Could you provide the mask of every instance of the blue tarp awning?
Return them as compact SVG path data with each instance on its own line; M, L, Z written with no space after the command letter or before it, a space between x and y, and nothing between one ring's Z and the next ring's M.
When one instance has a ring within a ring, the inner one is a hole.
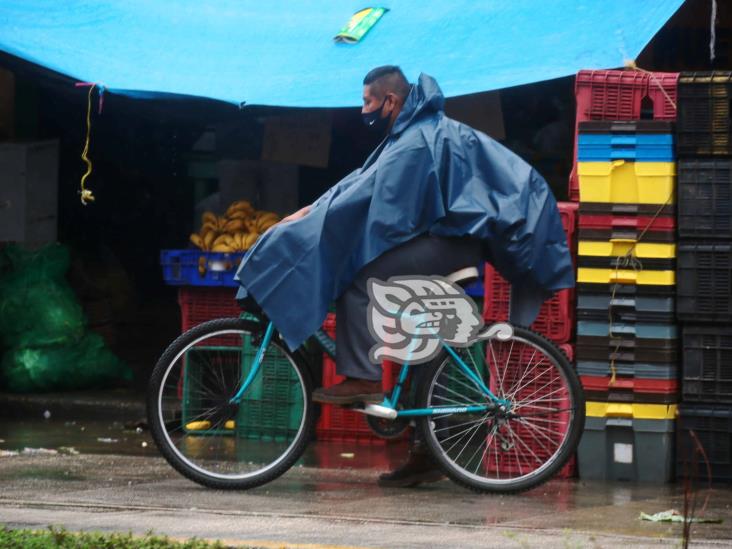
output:
M620 68L626 59L634 59L684 0L449 0L387 0L374 4L390 10L359 44L337 44L332 39L354 13L365 6L364 0L269 0L264 2L247 0L4 0L0 9L0 50L80 80L101 83L113 92L140 95L167 93L208 97L238 104L308 107L358 106L363 75L376 65L399 64L412 81L422 71L435 77L448 97L486 91L569 75L583 68Z

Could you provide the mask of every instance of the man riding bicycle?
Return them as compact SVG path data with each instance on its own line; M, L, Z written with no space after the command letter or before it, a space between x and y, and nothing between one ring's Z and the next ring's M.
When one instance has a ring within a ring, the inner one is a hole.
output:
M331 302L336 301L336 372L347 379L333 387L316 389L311 396L315 402L341 404L383 401L381 365L370 362L368 352L375 342L367 326L368 295L366 281L372 277L385 280L394 275L443 275L489 260L512 283L511 322L529 326L542 304L554 291L573 286L573 268L555 201L545 181L527 163L485 135L444 115L444 97L434 78L423 74L412 86L397 66L384 66L371 70L364 79L362 116L367 127L385 137L361 167L344 178L312 204L287 217L261 237L244 258L236 276L242 286L237 298L252 297L267 314L293 351L320 326ZM419 442L415 442L406 466L380 478L380 485L407 486L440 478Z

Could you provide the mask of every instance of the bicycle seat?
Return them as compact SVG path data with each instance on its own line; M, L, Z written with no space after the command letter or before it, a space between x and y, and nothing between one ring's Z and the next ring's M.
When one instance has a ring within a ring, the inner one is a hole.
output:
M478 280L479 276L479 272L477 268L473 266L460 269L451 273L445 277L452 282L464 287Z

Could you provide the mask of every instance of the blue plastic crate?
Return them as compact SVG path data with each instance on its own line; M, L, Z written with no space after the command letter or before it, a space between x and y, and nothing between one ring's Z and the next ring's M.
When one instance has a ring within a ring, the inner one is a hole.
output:
M578 336L603 337L611 336L621 338L644 339L652 339L665 340L678 339L678 329L675 324L661 323L621 322L615 322L611 325L606 321L589 321L583 320L578 322L577 331Z
M601 377L610 376L614 371L617 376L631 377L645 379L659 379L663 380L672 379L677 379L679 370L677 363L656 363L622 362L616 361L612 363L603 361L583 361L581 360L577 362L577 371L580 376L588 376Z
M580 134L578 138L578 161L593 161L598 162L619 159L654 162L669 162L675 160L674 151L673 136L669 134Z
M168 285L182 286L222 286L235 287L239 284L233 278L246 252L232 253L209 252L192 250L162 250L160 257L164 280Z
M636 121L587 121L579 123L578 148L578 160L585 162L605 162L618 159L652 162L670 162L675 160L673 126L669 121L646 120Z
M482 263L477 266L479 272L479 276L477 280L465 286L464 289L465 293L470 296L483 298L484 294L484 268L486 264Z

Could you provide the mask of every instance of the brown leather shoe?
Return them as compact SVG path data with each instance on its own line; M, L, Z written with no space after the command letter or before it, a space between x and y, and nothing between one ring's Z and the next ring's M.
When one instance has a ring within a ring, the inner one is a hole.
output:
M434 462L432 457L424 446L420 444L410 448L409 455L406 463L391 472L380 475L377 482L379 486L386 487L413 487L423 483L429 483L441 480L445 477Z
M312 400L315 402L337 404L351 404L364 402L371 403L381 403L384 398L381 381L362 380L353 378L346 378L344 381L329 388L320 388L315 390L312 395Z

